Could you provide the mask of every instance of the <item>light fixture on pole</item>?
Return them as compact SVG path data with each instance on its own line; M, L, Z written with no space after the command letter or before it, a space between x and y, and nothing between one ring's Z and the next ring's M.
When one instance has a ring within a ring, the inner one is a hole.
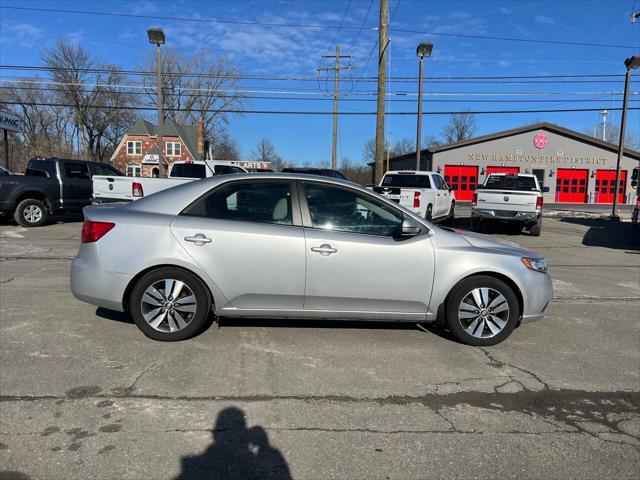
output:
M162 67L160 45L165 44L165 36L163 30L157 27L147 29L149 43L156 45L156 63L157 69L156 73L157 79L157 103L158 123L156 135L157 140L159 173L161 177L165 177L165 167L163 159L163 151L162 130L164 126L163 101L162 88Z
M422 118L422 106L423 86L424 64L424 57L430 57L432 52L433 45L430 41L425 43L420 43L417 48L416 53L420 60L419 63L419 75L418 98L417 130L416 139L416 169L418 172L421 168L421 140Z
M624 152L624 141L628 103L629 88L631 77L631 70L636 69L640 67L640 56L633 56L628 58L624 61L627 70L625 80L625 85L623 101L618 152L616 167L615 186L612 208L611 218L615 219L619 219L617 212L617 203L621 188L620 187L620 170L621 162Z

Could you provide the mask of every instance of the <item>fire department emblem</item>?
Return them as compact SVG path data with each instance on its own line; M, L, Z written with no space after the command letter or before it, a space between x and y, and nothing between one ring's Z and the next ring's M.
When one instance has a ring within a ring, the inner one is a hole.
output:
M545 134L536 134L533 139L534 146L539 149L540 149L544 148L547 144L548 140L548 136Z

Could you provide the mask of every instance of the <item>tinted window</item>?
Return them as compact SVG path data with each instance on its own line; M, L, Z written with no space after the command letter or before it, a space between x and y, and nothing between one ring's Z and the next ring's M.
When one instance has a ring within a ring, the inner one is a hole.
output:
M103 164L92 164L91 168L94 175L115 176L122 176L123 174L113 167L109 165Z
M170 176L180 178L206 178L206 166L201 164L189 163L173 163Z
M485 188L491 189L520 190L535 191L537 190L534 177L527 177L512 175L491 175L487 180Z
M400 228L403 218L402 214L379 200L357 192L333 186L313 184L305 184L304 189L313 228L376 235L392 236Z
M244 172L241 168L233 166L225 165L216 165L214 168L216 176L217 175L231 174L240 173L244 173Z
M389 187L412 188L430 188L431 186L429 176L427 175L399 174L389 174L384 176L382 186Z
M432 175L434 185L436 189L445 190L447 189L447 186L444 181L440 175Z
M30 159L27 165L28 169L44 171L52 178L56 177L57 173L56 170L56 164L54 160L44 160Z
M199 200L184 211L185 215L201 216L215 219L244 221L292 225L291 195L290 184L283 182L233 182L217 189Z
M64 167L65 172L65 176L70 179L89 179L90 177L88 165L83 163L65 162Z

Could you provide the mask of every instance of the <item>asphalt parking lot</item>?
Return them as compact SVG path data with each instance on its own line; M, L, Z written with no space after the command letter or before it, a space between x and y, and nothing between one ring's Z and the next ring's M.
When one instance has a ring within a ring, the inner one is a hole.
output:
M345 478L636 478L640 469L640 228L597 219L559 216L545 219L541 238L495 232L491 233L545 253L556 288L550 317L517 329L505 343L487 349L455 344L445 332L433 327L427 334L411 325L355 323L228 321L189 341L171 344L154 342L144 337L125 315L99 310L74 299L69 290L69 266L79 244L81 222L73 221L30 230L11 225L0 226L0 471L0 478L31 479L293 478L310 479Z

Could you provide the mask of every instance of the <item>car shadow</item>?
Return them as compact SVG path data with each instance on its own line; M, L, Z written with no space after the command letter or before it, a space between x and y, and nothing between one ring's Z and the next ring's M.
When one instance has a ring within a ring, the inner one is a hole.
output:
M175 480L208 480L273 479L287 480L292 478L289 467L282 453L271 445L266 431L262 426L247 427L245 412L239 408L232 406L221 411L218 415L212 430L213 442L202 454L182 457L181 462L181 471Z
M105 319L110 320L117 322L122 323L135 324L128 312L120 312L112 310L107 309L102 307L98 307L95 313L98 317Z
M597 246L615 249L627 250L630 253L640 253L640 228L628 222L621 222L603 218L564 217L560 219L561 222L581 225L589 227L582 240L582 244L588 246Z

